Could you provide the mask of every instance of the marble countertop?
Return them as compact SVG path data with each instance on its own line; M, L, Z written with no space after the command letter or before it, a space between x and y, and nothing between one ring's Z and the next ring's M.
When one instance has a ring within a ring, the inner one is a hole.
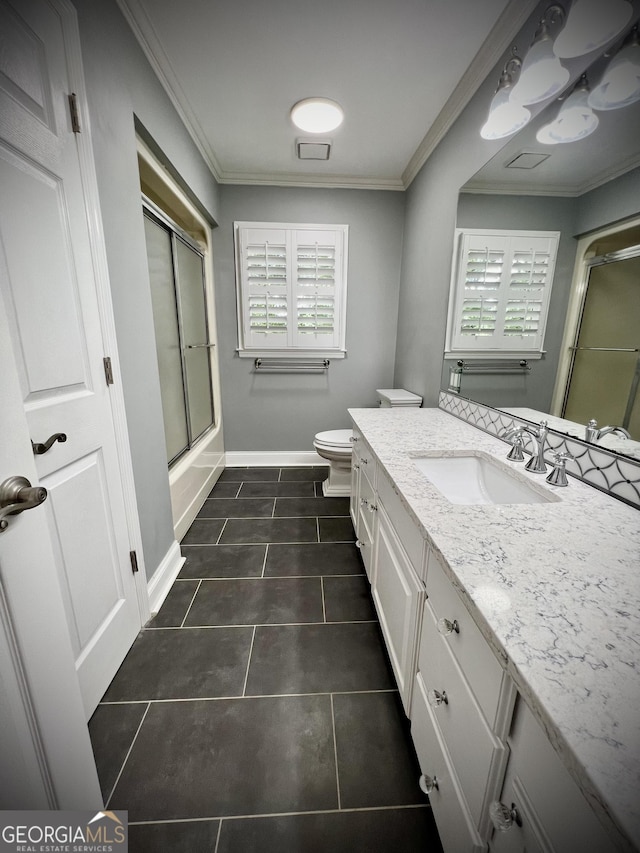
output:
M350 409L351 416L431 546L439 553L451 578L483 634L504 664L574 778L622 849L640 849L640 512L573 478L565 488L548 486L543 475L526 472L523 464L506 461L508 444L438 409ZM437 452L454 455L461 451L485 451L537 485L561 498L557 502L511 505L456 505L449 502L417 469L411 457Z

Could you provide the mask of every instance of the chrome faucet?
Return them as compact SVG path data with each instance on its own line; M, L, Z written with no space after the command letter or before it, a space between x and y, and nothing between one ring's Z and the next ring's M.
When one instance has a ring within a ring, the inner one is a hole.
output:
M589 442L596 443L599 439L608 434L618 433L623 439L631 439L630 433L625 428L617 426L606 426L602 428L598 428L596 419L591 419L586 426L585 431L585 440Z
M522 449L524 433L529 434L533 447L531 457L525 465L527 470L537 473L546 473L547 469L544 459L548 429L547 422L543 420L538 427L531 427L524 425L512 428L504 432L501 437L512 440L512 448L507 457L512 460L520 461L524 458Z

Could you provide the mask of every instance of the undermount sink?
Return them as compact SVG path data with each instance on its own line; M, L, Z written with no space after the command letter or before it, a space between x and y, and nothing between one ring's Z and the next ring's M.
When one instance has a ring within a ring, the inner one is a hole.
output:
M418 469L452 504L529 504L550 502L560 500L557 496L531 483L526 479L502 464L487 454L470 452L466 454L451 456L429 456L413 458L413 462Z

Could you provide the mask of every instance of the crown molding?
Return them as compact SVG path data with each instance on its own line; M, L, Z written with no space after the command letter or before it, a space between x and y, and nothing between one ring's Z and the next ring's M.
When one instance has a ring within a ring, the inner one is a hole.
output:
M410 160L402 176L404 187L408 188L424 164L444 137L488 75L510 45L514 37L524 25L538 4L539 0L510 0L509 4L503 12L492 29L489 38L485 41Z
M536 186L528 185L518 185L510 183L501 184L492 180L490 184L481 183L475 184L471 181L465 185L462 191L470 194L542 196L576 198L594 190L622 176L640 166L640 154L628 158L624 161L600 172L579 185L564 188L556 183L547 185L536 182Z
M214 153L181 86L168 58L144 9L137 0L115 0L118 6L185 127L216 180L220 181L222 171Z
M311 175L295 173L275 173L271 174L242 172L224 172L218 179L219 184L279 186L287 187L294 186L310 188L355 189L396 191L404 191L405 187L402 180L365 176L361 177L333 175Z

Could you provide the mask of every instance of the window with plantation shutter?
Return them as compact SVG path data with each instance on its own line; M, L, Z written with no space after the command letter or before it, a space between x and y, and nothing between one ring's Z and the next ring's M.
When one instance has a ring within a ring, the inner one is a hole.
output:
M534 357L542 354L545 328L560 232L533 232L466 229L456 231L456 253L453 267L447 330L447 354L470 358L474 356L513 357L521 356Z
M345 357L346 282L348 226L235 222L239 354L254 357L262 353L281 356Z

